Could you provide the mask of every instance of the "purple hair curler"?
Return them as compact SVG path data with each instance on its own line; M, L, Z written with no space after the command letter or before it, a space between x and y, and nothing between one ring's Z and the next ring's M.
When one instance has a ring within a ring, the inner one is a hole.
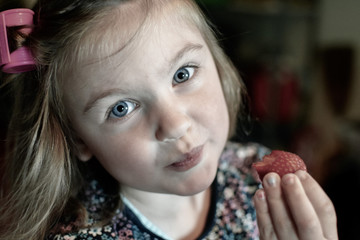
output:
M8 73L18 73L30 71L36 69L36 64L31 52L29 48L24 46L17 49L11 53L9 49L7 34L7 27L24 26L21 30L18 30L27 36L32 30L34 12L29 9L20 9L13 9L0 12L0 66L2 66L2 71Z

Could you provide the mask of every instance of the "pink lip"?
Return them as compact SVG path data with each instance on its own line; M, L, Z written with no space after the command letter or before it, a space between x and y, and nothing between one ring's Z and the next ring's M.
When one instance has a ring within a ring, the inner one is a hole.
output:
M168 166L170 169L181 172L186 171L196 166L201 161L202 157L203 149L203 145L200 146L193 149L189 152L183 155L182 159Z

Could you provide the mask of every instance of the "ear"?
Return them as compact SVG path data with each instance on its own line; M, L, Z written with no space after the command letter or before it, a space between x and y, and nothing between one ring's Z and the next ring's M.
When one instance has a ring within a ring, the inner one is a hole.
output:
M89 148L82 140L78 138L76 141L76 155L80 161L81 161L85 162L89 160L93 157L93 153L91 152Z

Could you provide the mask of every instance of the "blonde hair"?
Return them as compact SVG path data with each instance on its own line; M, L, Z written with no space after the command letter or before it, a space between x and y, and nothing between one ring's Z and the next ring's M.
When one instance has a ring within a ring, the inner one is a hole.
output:
M89 51L84 44L89 34L94 31L94 27L102 22L109 10L114 6L131 0L96 0L53 1L45 0L39 2L35 8L35 24L33 32L23 44L30 46L38 63L37 71L22 74L2 76L7 81L16 95L12 117L7 138L7 150L5 162L1 175L0 228L0 240L7 239L44 239L51 229L62 231L55 226L59 219L73 223L71 231L79 227L83 227L86 221L86 212L80 202L75 198L85 183L84 179L92 168L77 161L74 153L76 149L76 137L68 119L62 102L61 79L64 75L62 71L70 70L76 61L80 61L82 55ZM230 132L234 134L241 96L245 89L236 70L219 45L214 33L197 5L191 0L181 0L179 6L187 8L187 19L198 28L207 43L214 58L220 78L230 117ZM102 218L108 220L120 202L118 188L116 187L107 193L113 196L111 206L105 209ZM154 2L159 5L167 0L140 0L148 10ZM118 184L113 178L104 172L105 181L112 181L112 184Z

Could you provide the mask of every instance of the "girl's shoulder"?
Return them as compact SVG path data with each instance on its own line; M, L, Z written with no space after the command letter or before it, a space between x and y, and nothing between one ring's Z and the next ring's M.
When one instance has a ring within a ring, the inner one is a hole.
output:
M227 142L221 155L219 160L219 164L217 178L220 185L225 185L230 182L239 184L243 186L250 185L254 185L258 186L260 183L259 177L256 171L251 165L255 162L261 161L264 155L271 153L269 149L262 145L257 143L253 143Z
M263 156L269 152L268 148L256 143L248 143L228 142L225 147L220 159L218 170L215 183L216 193L213 197L213 207L214 211L213 216L213 224L204 235L202 239L258 239L258 230L256 222L256 214L254 205L252 200L255 193L260 186L260 181L256 172L252 167L252 163L260 160Z
M242 191L249 188L243 188L246 186L255 186L258 188L260 181L259 177L256 171L252 166L254 162L262 161L263 156L270 153L269 149L262 145L257 143L253 143L227 142L222 153L220 157L219 162L217 177L218 184L221 186L226 187L229 185L239 185L239 189Z
M248 142L250 143L231 142L227 142L224 148L224 150L220 158L219 168L221 169L227 170L235 168L235 169L243 171L245 173L256 173L252 167L252 163L259 161L263 158L263 156L270 153L270 150L266 147L258 143Z

